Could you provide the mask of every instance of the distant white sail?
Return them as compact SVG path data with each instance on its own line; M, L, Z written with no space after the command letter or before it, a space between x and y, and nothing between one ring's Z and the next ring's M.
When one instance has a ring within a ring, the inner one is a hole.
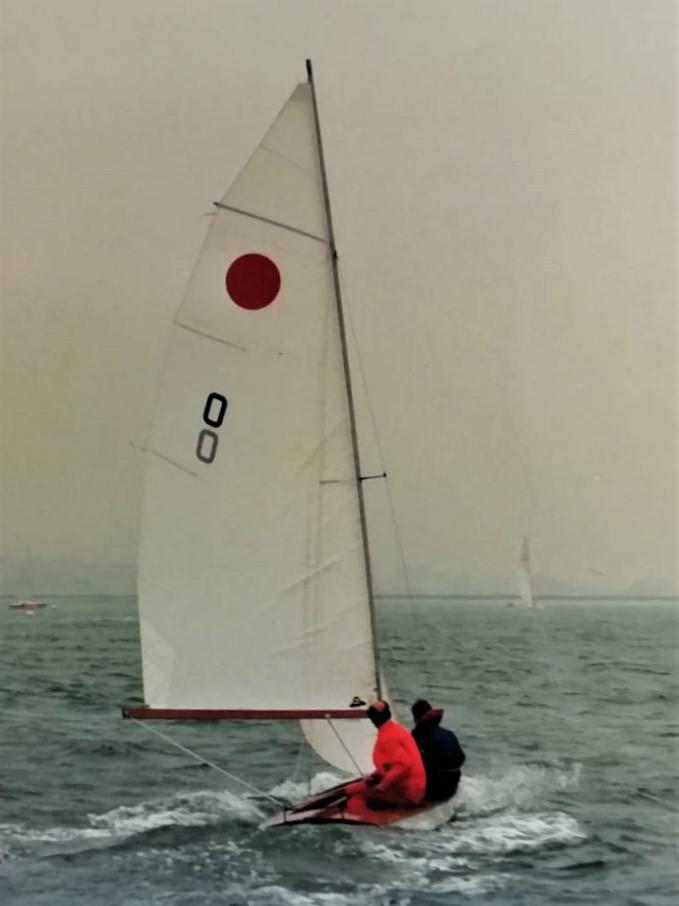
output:
M347 709L353 701L368 702L376 694L376 675L348 412L309 84L298 86L261 144L220 203L173 326L147 462L138 581L145 701L152 708L203 709ZM339 767L353 768L342 746L336 743L320 753ZM348 722L363 740L373 737L368 721Z
M534 592L530 556L529 542L527 537L524 537L521 548L519 564L519 578L520 600L521 606L530 607L537 607L541 606L536 602Z

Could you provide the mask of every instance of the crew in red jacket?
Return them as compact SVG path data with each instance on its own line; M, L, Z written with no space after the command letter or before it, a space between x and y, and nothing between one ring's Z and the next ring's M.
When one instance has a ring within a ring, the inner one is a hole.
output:
M383 808L390 805L415 806L423 802L426 783L426 775L418 748L409 731L392 719L389 704L380 700L371 704L368 710L368 716L378 732L372 755L375 771L361 780L348 784L345 789L350 798L346 808L352 811L360 811L362 807Z

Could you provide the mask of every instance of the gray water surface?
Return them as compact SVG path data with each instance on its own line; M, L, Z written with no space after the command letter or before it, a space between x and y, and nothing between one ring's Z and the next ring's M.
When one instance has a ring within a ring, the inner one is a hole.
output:
M677 901L679 682L676 654L679 611L675 602L548 602L540 613L506 607L504 601L384 601L379 608L385 667L394 697L403 705L422 695L446 707L446 722L456 730L468 756L454 822L436 831L312 826L263 831L258 828L269 804L248 798L238 786L119 716L119 704L141 695L138 630L134 599L51 599L55 606L30 616L0 604L0 900L4 906L219 904L223 906L424 906L428 904L578 904L663 906ZM203 723L163 723L162 731L266 791L292 798L337 777L300 748L300 736L294 724Z

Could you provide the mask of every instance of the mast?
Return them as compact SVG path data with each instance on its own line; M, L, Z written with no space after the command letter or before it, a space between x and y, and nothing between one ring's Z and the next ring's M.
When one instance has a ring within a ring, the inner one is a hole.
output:
M340 338L343 368L349 415L354 467L359 508L360 525L366 575L373 653L375 668L375 685L378 697L382 696L380 663L377 639L377 628L365 506L362 488L362 476L357 434L354 402L351 379L344 315L338 267L338 256L335 243L333 224L316 94L311 59L306 59L306 67L311 93L315 128L325 210L337 315Z

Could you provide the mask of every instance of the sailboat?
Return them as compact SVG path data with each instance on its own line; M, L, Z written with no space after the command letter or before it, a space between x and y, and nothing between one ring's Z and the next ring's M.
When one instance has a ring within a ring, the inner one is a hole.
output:
M20 600L9 604L10 609L19 610L29 613L33 613L35 611L46 607L45 602L38 602L31 599Z
M519 559L518 573L519 593L519 598L518 602L511 602L511 606L516 606L537 609L541 609L541 605L535 597L531 565L529 541L527 536L524 536L521 547Z
M325 762L347 773L370 771L374 730L366 718L368 702L387 695L382 679L355 414L336 251L311 63L307 61L307 81L298 85L265 136L214 211L213 220L173 326L146 463L138 579L144 706L123 708L123 715L141 720L299 720L306 741ZM341 784L274 817L271 824L359 821L346 808ZM413 815L414 809L385 809L360 823L388 824Z
M29 546L26 551L25 559L25 563L21 571L21 583L28 592L30 597L9 603L10 609L21 611L29 615L46 607L46 603L35 600L31 590L32 583L31 579L32 571L31 567L32 563L32 558Z

